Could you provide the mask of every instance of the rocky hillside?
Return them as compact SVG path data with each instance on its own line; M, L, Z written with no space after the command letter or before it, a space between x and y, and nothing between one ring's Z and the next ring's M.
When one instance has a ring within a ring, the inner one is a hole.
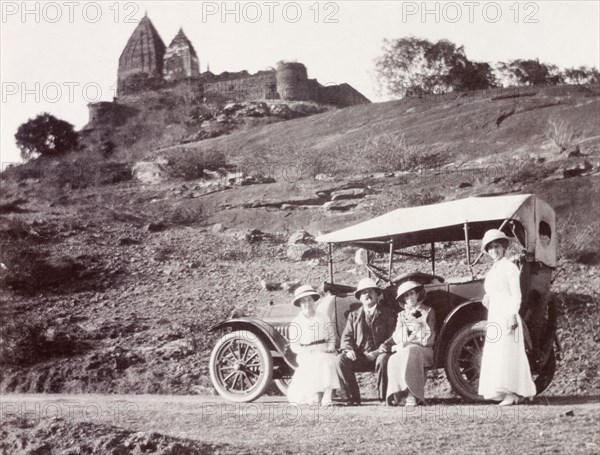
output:
M206 360L216 337L206 329L235 310L250 313L271 301L289 301L289 286L297 281L318 284L328 276L322 248L309 242L310 236L342 227L396 208L478 195L532 192L549 202L558 212L562 270L554 284L561 307L560 335L566 354L548 394L599 394L600 384L596 374L600 360L594 345L600 340L600 326L596 321L600 293L598 223L600 136L598 87L529 88L518 96L493 94L453 99L418 99L354 107L258 127L207 140L163 147L145 155L145 162L159 170L153 184L141 183L130 175L135 163L126 161L126 152L110 159L68 156L59 162L44 161L5 171L0 206L1 271L0 314L4 325L0 347L0 391L163 393L192 393L210 390ZM341 281L354 284L352 251L341 250L335 254ZM439 273L448 277L464 273L450 252L438 264ZM438 395L451 393L440 371L431 378ZM398 272L424 269L422 265L407 260L398 266ZM189 168L189 162L198 164L197 172L173 174L171 170ZM113 179L112 166L126 171ZM300 228L308 233L292 236Z

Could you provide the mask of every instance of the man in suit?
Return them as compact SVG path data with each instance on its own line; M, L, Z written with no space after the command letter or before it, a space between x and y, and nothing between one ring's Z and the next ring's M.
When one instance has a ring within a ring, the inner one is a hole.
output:
M356 379L355 372L374 370L377 375L378 393L380 401L385 401L387 384L387 362L390 356L390 347L386 342L392 335L395 329L396 316L391 309L378 305L382 291L371 278L365 278L359 281L355 294L356 298L362 303L362 307L350 313L347 323L342 335L340 348L343 352L336 358L336 366L341 385L347 396L347 405L352 406L360 405L361 401L359 388Z

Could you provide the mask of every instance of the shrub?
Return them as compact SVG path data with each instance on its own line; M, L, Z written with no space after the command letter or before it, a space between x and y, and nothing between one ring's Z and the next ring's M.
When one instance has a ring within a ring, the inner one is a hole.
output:
M408 193L404 193L402 197L402 203L404 207L413 207L425 205L434 204L440 202L444 200L444 196L440 194L433 192L429 190L421 190L417 191Z
M16 143L21 151L21 156L25 159L33 158L39 155L54 156L76 150L78 146L78 136L74 129L73 125L65 121L59 119L47 113L43 113L32 119L20 125L15 135Z
M196 150L188 148L178 148L169 154L168 158L171 165L170 170L171 175L176 178L181 178L185 180L193 180L203 178L205 170L216 170L227 167L227 163L225 155L220 151L211 149L207 150Z
M529 161L522 161L520 162L516 162L514 168L510 166L506 168L511 171L506 177L506 182L512 185L523 183L530 183L540 181L549 176L554 170L542 164Z
M572 125L564 121L549 119L546 133L547 137L551 140L558 146L561 153L568 149L576 143L581 133L575 130Z
M571 214L567 216L559 219L557 223L557 231L559 242L559 256L568 259L584 264L597 264L600 260L600 243L597 237L597 233L600 226L592 224L585 226L575 223Z
M0 365L7 365L26 366L55 357L75 355L85 349L87 345L78 340L76 335L65 327L61 327L47 320L39 319L32 319L28 316L7 321L3 324L0 333Z
M346 158L347 162L354 173L359 169L363 172L413 171L428 168L438 168L447 161L441 153L425 151L424 147L410 144L404 134L383 134L369 136L360 143L338 148L338 157Z

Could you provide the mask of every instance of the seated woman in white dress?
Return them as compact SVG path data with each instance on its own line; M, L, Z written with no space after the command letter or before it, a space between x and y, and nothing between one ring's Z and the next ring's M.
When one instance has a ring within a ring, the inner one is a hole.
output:
M319 294L311 285L305 285L299 287L295 292L293 304L301 307L301 313L290 323L290 348L297 356L298 367L293 376L289 387L287 397L290 402L298 404L320 404L329 407L332 403L332 390L340 387L335 365L335 328L328 316L315 310Z
M426 376L425 368L433 364L433 346L435 338L435 314L433 310L422 303L427 295L423 285L413 281L407 281L400 285L397 292L397 296L404 304L404 310L399 313L397 321L396 329L389 344L396 343L390 348L394 354L389 358L387 370L388 374L387 405L401 405L404 399L406 406L414 406L421 403L426 403L424 395Z
M494 262L493 266L486 276L484 284L485 292L483 303L488 309L488 320L486 337L483 350L478 393L487 399L498 400L501 406L517 404L522 397L530 397L536 395L536 388L531 376L530 369L524 346L523 333L523 323L519 315L521 301L520 272L517 266L504 256L510 240L501 230L493 229L486 232L482 241L482 250L488 254Z

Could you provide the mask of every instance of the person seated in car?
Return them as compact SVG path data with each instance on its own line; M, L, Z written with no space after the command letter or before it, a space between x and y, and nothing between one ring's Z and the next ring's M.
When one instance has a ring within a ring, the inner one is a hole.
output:
M384 343L392 335L395 325L395 314L391 309L378 305L382 291L371 278L360 279L354 296L362 303L362 307L350 313L344 330L342 334L340 348L342 352L337 358L336 365L341 387L347 396L347 406L360 405L361 401L360 391L356 380L355 371L375 370L377 376L378 396L381 401L385 400L387 384L386 370L389 347Z
M433 344L435 340L435 314L433 310L422 304L426 296L426 291L422 285L414 281L408 281L403 283L398 287L397 296L405 308L398 315L396 328L391 339L388 343L393 344L391 351L395 353L389 358L387 369L388 382L386 403L390 405L399 405L414 406L418 404L425 403L424 392L426 377L425 368L433 364Z

